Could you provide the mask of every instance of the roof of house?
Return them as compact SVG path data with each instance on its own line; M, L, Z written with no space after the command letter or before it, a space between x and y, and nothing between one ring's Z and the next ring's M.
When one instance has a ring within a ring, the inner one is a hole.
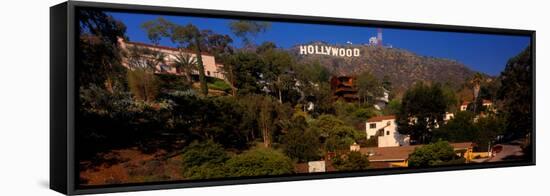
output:
M492 104L492 101L491 100L483 99L482 102L482 104Z
M402 161L408 159L409 154L411 154L417 146L399 146L397 147L377 147L365 148L361 148L360 151L363 154L369 155L369 161Z
M367 122L378 122L383 120L387 120L396 119L395 115L389 115L385 116L379 116L373 117L368 119Z
M467 105L471 102L467 101L463 101L461 105L462 106Z
M178 48L166 46L163 46L150 44L139 42L135 42L125 41L126 44L135 45L144 47L155 48L167 50L175 51L179 51L181 50ZM189 53L194 53L196 52L188 49L181 49L182 50ZM212 56L212 54L205 52L201 52L202 55L205 55Z
M294 165L294 171L297 173L309 173L309 168L308 163L298 163Z
M407 160L410 154L414 152L415 148L423 146L424 145L412 145L410 146L386 147L377 147L361 148L360 151L363 154L369 155L369 161L375 162L380 161L402 161ZM449 143L455 150L462 149L466 149L474 146L474 143L470 142L465 142L461 143Z
M454 149L461 149L470 148L475 146L475 143L471 142L463 142L459 143L450 143L451 147L452 145Z

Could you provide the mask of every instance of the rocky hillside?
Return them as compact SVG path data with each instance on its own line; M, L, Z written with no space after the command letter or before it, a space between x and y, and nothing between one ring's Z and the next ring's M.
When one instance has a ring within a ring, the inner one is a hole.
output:
M317 54L299 55L299 50L298 45L290 50L296 55L299 63L311 63L318 62L330 70L335 75L356 75L365 71L369 71L373 74L381 79L385 76L389 77L396 94L400 94L416 81L447 83L448 82L457 87L463 84L466 79L472 76L475 72L471 70L463 64L454 60L431 57L421 56L415 54L409 51L401 49L378 47L362 45L355 45L354 48L360 48L362 54L358 57L342 57Z

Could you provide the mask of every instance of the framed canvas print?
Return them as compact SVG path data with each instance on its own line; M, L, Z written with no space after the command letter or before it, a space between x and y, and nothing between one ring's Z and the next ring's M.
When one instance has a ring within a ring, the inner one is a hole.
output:
M52 7L50 29L51 72L50 185L52 189L65 194L81 194L298 180L535 165L535 31L394 22L226 11L69 1Z

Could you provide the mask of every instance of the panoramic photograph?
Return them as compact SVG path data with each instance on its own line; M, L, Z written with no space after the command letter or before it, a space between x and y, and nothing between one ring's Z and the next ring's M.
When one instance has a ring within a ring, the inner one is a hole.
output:
M78 41L75 48L77 77L75 148L77 183L80 187L144 183L231 179L347 172L363 172L398 169L402 170L533 161L533 71L530 36L488 34L364 26L346 26L331 24L321 24L133 13L82 8L78 12Z

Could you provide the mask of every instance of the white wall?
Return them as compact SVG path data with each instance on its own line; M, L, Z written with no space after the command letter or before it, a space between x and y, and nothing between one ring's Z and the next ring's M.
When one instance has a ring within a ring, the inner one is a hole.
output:
M48 152L49 62L48 7L62 1L58 0L6 0L0 7L1 40L0 103L0 175L0 195L61 195L47 189L48 179ZM292 14L432 23L509 28L532 29L537 30L537 86L538 114L537 135L538 141L548 141L550 126L547 122L546 111L550 111L549 103L550 97L546 87L550 85L549 75L550 31L548 5L544 0L503 0L487 1L473 0L451 1L429 0L408 0L365 1L343 0L336 1L256 0L233 0L229 1L199 0L110 0L110 2L135 3L170 6ZM396 195L405 192L411 195L465 195L461 188L457 189L457 184L468 185L478 185L473 195L541 195L547 192L547 180L541 180L550 172L548 156L550 142L537 142L537 149L537 166L446 172L399 175L261 184L125 193L112 195L178 195L256 196L307 195Z
M379 135L377 139L378 141L378 147L393 147L403 145L409 145L409 137L401 134L397 130L397 125L395 119L389 119L385 120L371 122L366 122L366 131L367 139L369 139L377 134L382 129L384 130L382 135ZM371 128L370 124L376 124L377 127Z

